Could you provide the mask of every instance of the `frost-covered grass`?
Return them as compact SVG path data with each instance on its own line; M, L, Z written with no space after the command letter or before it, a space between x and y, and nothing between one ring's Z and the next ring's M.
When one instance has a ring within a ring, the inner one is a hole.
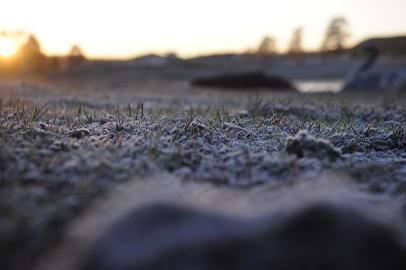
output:
M199 100L192 94L182 106L161 100L148 106L149 99L110 100L92 99L81 100L53 93L53 98L47 98L47 90L30 93L29 86L23 95L10 95L2 97L0 105L0 237L1 265L7 265L17 257L29 262L60 236L68 222L79 213L95 198L109 191L115 185L137 176L143 176L169 172L188 180L205 181L245 188L263 184L282 185L311 178L327 170L348 174L367 192L384 192L395 196L406 192L406 109L399 100L393 105L390 100L377 98L364 102L364 97L327 95L305 96L296 94L255 96L251 95L230 101L225 98L223 104ZM288 141L293 148L286 147Z

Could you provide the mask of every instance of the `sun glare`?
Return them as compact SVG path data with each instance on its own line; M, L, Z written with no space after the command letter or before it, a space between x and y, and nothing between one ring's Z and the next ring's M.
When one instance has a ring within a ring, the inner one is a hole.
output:
M15 43L11 40L7 38L0 37L0 57L8 57L12 56L15 52L16 51L16 47Z

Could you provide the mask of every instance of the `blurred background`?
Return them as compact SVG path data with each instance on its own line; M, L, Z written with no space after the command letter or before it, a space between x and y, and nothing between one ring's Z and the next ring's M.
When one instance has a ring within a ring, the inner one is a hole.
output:
M353 77L371 56L365 53L365 47L372 46L379 54L367 68L374 70L375 74L395 70L398 77L399 70L406 74L406 20L403 12L406 8L404 0L359 0L355 2L348 0L270 1L260 0L218 1L210 0L198 3L183 0L165 1L159 0L147 1L111 0L97 1L58 1L44 0L36 1L15 0L2 2L3 13L0 19L0 79L40 78L49 80L62 79L90 80L101 79L112 85L120 85L142 80L169 80L173 82L189 82L202 77L258 71L292 81L301 92L329 91L339 92L345 83ZM393 72L384 76L392 76Z

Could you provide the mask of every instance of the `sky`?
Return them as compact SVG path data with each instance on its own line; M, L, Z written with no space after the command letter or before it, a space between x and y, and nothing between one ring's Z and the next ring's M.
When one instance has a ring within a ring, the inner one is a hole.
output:
M351 34L351 44L370 36L406 34L406 0L222 0L49 0L1 0L0 5L0 30L14 31L21 30L33 33L37 36L45 53L54 55L67 53L74 42L79 44L89 58L126 58L153 52L159 53L176 52L180 55L186 57L202 54L231 51L240 52L256 46L264 35L270 35L277 39L278 49L285 50L295 28L303 27L303 44L306 49L313 50L318 48L331 18L335 16L343 16L347 18Z

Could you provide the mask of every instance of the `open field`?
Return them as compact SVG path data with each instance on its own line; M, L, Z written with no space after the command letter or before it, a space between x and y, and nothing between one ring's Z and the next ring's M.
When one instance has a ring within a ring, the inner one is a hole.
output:
M297 206L319 200L348 203L397 230L406 224L406 93L384 93L310 94L258 91L245 91L237 92L191 88L185 80L150 80L123 84L94 79L81 81L35 82L0 82L0 265L1 269L29 269L39 260L42 264L50 249L65 250L64 234L94 223L93 216L100 216L93 204L102 200L121 200L120 213L156 199L200 207L209 211L214 210L247 218L269 212L288 211L288 201ZM167 196L162 190L153 192L165 184L165 177L177 183ZM108 208L103 212L104 219L111 221L114 215L105 214L113 211ZM119 192L120 188L129 187L131 194ZM183 189L183 180L192 185ZM289 190L293 190L301 196L292 196ZM89 235L88 243L95 240Z

